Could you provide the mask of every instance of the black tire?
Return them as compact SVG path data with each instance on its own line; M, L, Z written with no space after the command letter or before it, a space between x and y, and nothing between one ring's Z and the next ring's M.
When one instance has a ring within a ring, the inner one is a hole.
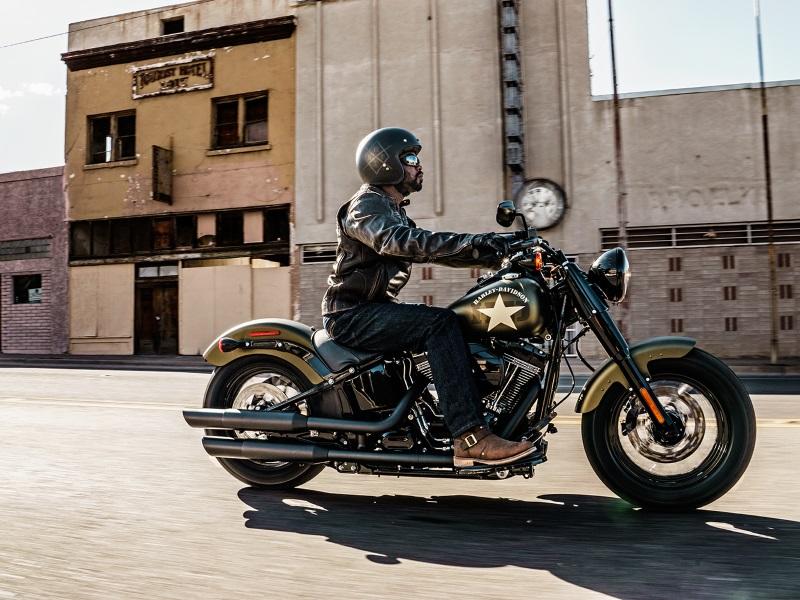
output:
M206 390L203 407L208 408L251 408L244 406L234 406L237 397L243 390L244 384L257 379L291 382L293 389L299 392L309 389L311 385L307 378L286 363L272 357L260 355L241 358L215 370ZM288 489L304 484L320 473L324 469L324 465L238 459L216 458L224 469L241 481L254 487L273 489ZM247 437L252 438L257 436L252 432L229 431L223 430L206 430L207 435L232 437L237 438ZM262 404L261 409L282 399L271 397ZM275 375L272 379L264 376L269 374Z
M739 379L724 363L712 355L696 348L683 358L658 360L650 363L651 386L665 405L670 405L683 416L687 424L687 436L673 447L663 446L648 436L650 420L632 394L620 386L612 387L594 411L582 415L582 435L584 448L595 473L613 492L637 506L651 509L673 511L700 507L722 496L741 478L752 456L756 434L755 417L750 397ZM631 432L623 436L621 420L633 416Z

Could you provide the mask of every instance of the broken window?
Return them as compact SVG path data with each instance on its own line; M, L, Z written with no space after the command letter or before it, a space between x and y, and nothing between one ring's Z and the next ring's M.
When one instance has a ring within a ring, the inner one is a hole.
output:
M264 213L264 234L263 238L264 242L283 242L288 243L289 239L289 211L288 207L273 208L266 209Z
M172 218L159 218L153 220L153 250L168 250L174 248L174 243L173 239L174 233L173 227L174 223Z
M42 278L41 274L35 274L33 275L17 275L13 276L14 304L36 304L41 303L42 289Z
M87 257L91 255L91 222L73 222L71 228L71 242L70 255L73 257Z
M89 117L89 149L88 164L99 164L135 158L135 139L136 121L135 112L128 112L94 116Z
M235 246L244 244L243 223L243 211L230 211L228 212L222 212L217 214L217 246Z
M266 144L268 140L268 96L265 91L241 96L213 99L213 115L214 121L212 147L221 148L255 144Z
M180 16L161 20L162 30L162 35L167 35L184 32L184 17Z
M189 248L194 247L196 240L196 217L192 215L175 216L176 242L176 247L183 248Z

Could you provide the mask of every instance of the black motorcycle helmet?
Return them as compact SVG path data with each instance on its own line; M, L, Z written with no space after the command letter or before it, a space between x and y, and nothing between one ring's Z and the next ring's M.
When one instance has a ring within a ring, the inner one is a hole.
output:
M407 153L419 153L422 148L421 141L407 129L389 127L376 130L364 137L359 144L356 151L356 164L361 178L364 183L375 185L396 185L404 182L405 172L399 157Z

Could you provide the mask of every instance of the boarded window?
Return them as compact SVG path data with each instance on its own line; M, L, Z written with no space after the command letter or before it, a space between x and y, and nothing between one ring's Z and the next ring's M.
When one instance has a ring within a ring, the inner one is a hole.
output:
M153 220L153 250L168 250L174 248L174 243L173 218L161 218Z
M73 222L71 228L71 245L70 254L74 257L87 257L91 255L91 222Z

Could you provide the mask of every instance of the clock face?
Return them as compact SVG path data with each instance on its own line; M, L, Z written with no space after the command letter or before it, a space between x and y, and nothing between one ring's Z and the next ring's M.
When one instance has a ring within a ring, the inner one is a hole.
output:
M557 184L547 180L538 179L527 182L520 191L518 205L531 226L541 229L547 229L557 224L563 217L565 210L565 197L563 192Z

